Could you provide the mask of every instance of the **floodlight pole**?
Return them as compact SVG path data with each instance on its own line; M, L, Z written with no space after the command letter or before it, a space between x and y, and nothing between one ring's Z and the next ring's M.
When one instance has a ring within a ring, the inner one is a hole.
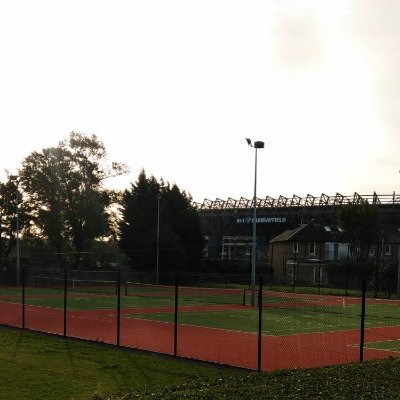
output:
M253 208L253 218L252 241L252 254L251 277L251 306L255 306L255 302L256 296L255 291L256 269L256 242L257 238L256 233L256 221L257 197L257 150L263 148L264 148L264 142L260 141L256 141L253 145L250 139L246 139L249 146L255 148L255 166L254 185Z
M400 293L400 245L398 245L398 260L397 277L397 290L396 292L398 296Z
M156 283L159 284L159 247L160 227L160 205L161 195L159 194L157 194L157 246L156 253L157 251L156 260Z
M397 263L398 261L397 276L397 289L396 293L399 294L400 294L400 245L398 245L398 258ZM400 169L398 172L400 173Z

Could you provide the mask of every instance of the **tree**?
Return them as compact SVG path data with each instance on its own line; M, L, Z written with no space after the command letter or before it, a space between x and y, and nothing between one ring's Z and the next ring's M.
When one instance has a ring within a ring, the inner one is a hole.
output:
M157 222L157 200L156 196L160 193L161 187L154 177L147 178L144 170L142 170L136 183L131 185L131 189L126 191L123 197L122 208L122 220L120 224L120 248L126 252L131 264L136 266L140 266L139 269L146 269L155 264L155 259L154 250L156 246L156 233L155 229Z
M120 248L127 253L131 266L137 270L145 270L153 272L156 270L157 226L157 195L161 195L160 204L160 239L159 243L160 259L160 273L181 270L195 270L200 266L203 246L203 238L199 216L192 204L192 199L176 185L165 184L162 180L158 182L152 175L149 179L143 169L136 183L131 185L130 189L125 192L123 200L122 220L120 224Z
M162 192L162 206L164 225L164 240L170 240L170 243L165 243L166 248L170 247L172 251L164 251L165 260L164 261L168 269L185 269L190 271L197 270L201 263L204 244L204 238L201 226L200 216L192 204L192 198L184 192L181 192L177 185L167 185ZM172 255L179 250L179 258Z
M8 258L11 251L16 245L17 231L17 195L19 202L19 215L18 219L19 225L19 230L22 230L26 224L27 218L26 214L21 206L22 201L22 196L17 183L11 176L8 176L8 180L4 183L0 183L0 258Z
M48 239L56 252L71 251L78 253L84 251L91 240L112 235L109 222L110 214L109 209L112 204L112 192L106 190L103 185L104 181L111 177L120 175L126 172L126 167L122 164L117 163L107 164L106 151L102 142L94 135L89 137L79 133L71 132L69 139L63 141L56 147L44 149L40 152L33 152L23 161L20 176L23 189L27 196L27 201L32 210L34 224L41 235ZM75 264L79 263L78 255Z
M369 247L377 242L378 236L378 211L377 207L366 202L363 202L359 204L348 204L341 206L338 210L338 225L343 231L343 239L348 241L354 259L366 259L368 255Z

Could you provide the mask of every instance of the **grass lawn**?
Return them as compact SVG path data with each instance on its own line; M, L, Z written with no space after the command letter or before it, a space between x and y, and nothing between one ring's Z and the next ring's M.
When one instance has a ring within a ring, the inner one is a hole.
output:
M130 400L134 399L149 400L279 400L398 400L400 396L400 359L390 359L359 364L351 364L332 367L264 373L252 373L183 360L159 355L107 346L3 327L0 327L0 399L49 400ZM377 347L400 351L400 341L387 342L366 344L370 347Z
M228 373L234 374L233 370L209 366L203 364L175 359L170 357L106 346L93 343L83 342L3 327L0 327L0 374L1 378L0 393L0 399L49 400L88 399L94 394L121 393L145 387L152 388L173 383L180 384L200 378L218 378Z
M400 400L400 360L389 359L384 361L371 362L360 364L352 364L325 368L283 371L268 373L241 375L233 375L215 379L200 380L181 385L171 385L153 390L147 390L133 391L121 397L115 395L107 400L131 400L135 399L148 400L176 400L180 399L191 400Z

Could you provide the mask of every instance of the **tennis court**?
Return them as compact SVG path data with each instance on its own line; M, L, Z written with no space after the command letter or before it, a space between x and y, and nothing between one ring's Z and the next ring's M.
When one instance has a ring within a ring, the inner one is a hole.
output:
M170 285L158 285L114 280L66 279L60 272L60 276L35 275L24 288L0 285L0 323L8 325L158 352L253 369L271 370L275 369L308 367L359 361L360 354L360 341L366 342L363 351L364 359L381 358L400 355L399 347L394 345L400 338L400 300L365 299L364 338L360 333L362 306L362 298L262 290L256 293L259 304L254 307L250 306L251 291L246 288L197 287Z

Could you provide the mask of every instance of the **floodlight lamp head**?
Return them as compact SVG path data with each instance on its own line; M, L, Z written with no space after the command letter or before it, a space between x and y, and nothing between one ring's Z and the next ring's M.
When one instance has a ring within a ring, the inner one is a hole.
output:
M161 194L157 194L156 196L157 200L161 200Z
M257 148L264 148L264 142L262 141L257 141L255 142L254 143L254 147Z
M252 146L252 143L250 139L248 138L246 138L247 144L250 146Z

